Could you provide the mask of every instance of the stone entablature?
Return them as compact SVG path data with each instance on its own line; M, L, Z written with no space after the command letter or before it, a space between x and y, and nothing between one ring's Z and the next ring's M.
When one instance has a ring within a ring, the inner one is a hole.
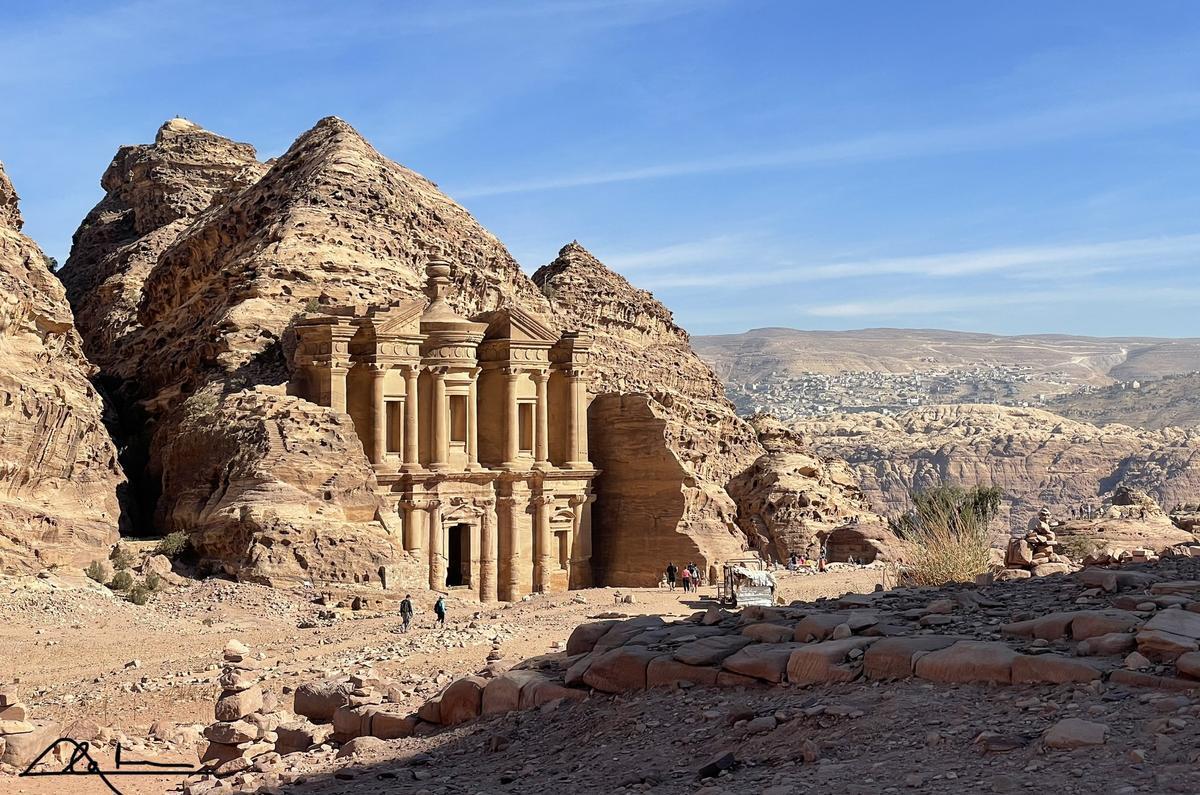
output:
M505 307L468 319L457 315L444 300L450 289L450 264L438 260L427 265L426 301L415 299L384 307L339 307L303 316L296 324L297 341L289 392L348 414L374 467L386 505L401 518L403 550L428 562L430 588L469 587L483 599L516 600L534 591L558 591L591 585L591 490L596 471L588 459L587 425L589 337L575 332L559 335L542 320L514 306Z

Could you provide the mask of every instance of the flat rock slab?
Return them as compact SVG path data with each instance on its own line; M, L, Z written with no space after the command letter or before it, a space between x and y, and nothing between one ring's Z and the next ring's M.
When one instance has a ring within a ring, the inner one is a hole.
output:
M1171 581L1154 583L1150 588L1151 593L1156 595L1165 594L1182 594L1187 595L1200 594L1200 581L1194 580L1189 580L1185 581Z
M1136 640L1138 651L1149 659L1164 662L1171 662L1182 655L1200 650L1200 644L1195 640L1186 636L1160 630L1143 628L1136 635Z
M1167 609L1159 612L1144 625L1144 630L1157 630L1187 637L1195 640L1200 638L1200 614L1180 609Z
M647 667L647 687L668 687L683 683L704 686L711 686L717 683L718 670L712 667L692 665L681 662L665 655L651 660Z
M605 651L625 645L638 636L649 630L662 629L666 624L660 616L642 616L623 621L612 627L597 640L593 647L593 651Z
M646 688L646 670L650 661L661 654L640 646L629 646L610 650L599 655L591 663L582 677L583 682L594 689L611 693L619 693Z
M1092 637L1079 643L1076 648L1076 653L1082 656L1109 656L1126 654L1136 648L1136 639L1134 633L1124 632L1115 632Z
M916 657L921 654L946 648L962 639L956 637L933 635L893 637L882 639L870 646L865 653L864 664L864 674L869 678L879 680L904 679L912 676Z
M534 671L510 670L490 680L484 689L481 704L481 715L502 714L520 709L520 702L521 690L527 683L545 678L540 674Z
M1013 661L1019 655L1004 643L983 641L960 641L952 646L923 655L915 662L914 671L916 676L930 681L949 683L1011 683Z
M705 666L719 664L728 657L756 640L741 634L717 635L693 641L682 645L674 651L674 658L680 662L690 665Z
M1043 742L1047 747L1063 750L1068 750L1088 746L1104 745L1108 731L1108 725L1088 721L1077 718L1067 718L1060 721L1046 731L1043 737Z
M743 627L741 634L757 642L772 643L779 643L793 640L794 625L790 624L762 623L757 623Z
M620 622L613 620L605 620L578 625L572 632L567 642L566 653L570 656L591 652L597 643L612 627Z
M1023 683L1066 683L1095 681L1102 677L1102 671L1091 663L1079 658L1070 658L1052 654L1041 655L1019 655L1013 660L1011 672L1012 682L1016 684Z
M788 681L794 684L803 685L832 682L846 682L855 680L862 671L862 664L848 662L848 656L851 651L865 649L878 640L871 638L851 637L843 639L826 641L805 646L792 652L788 660L786 669Z
M793 635L793 640L800 642L807 642L811 640L819 641L828 638L838 626L847 622L849 618L849 613L835 613L833 614L815 614L804 617L796 626Z
M799 643L782 643L780 644L752 644L724 660L721 668L736 674L768 682L777 683L782 681L786 673L790 656L795 651L807 645Z

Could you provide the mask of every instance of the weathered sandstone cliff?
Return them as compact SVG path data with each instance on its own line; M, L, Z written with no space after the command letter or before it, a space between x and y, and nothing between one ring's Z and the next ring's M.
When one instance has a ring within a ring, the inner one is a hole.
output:
M1022 527L1044 505L1063 518L1090 505L1096 508L1121 485L1142 489L1166 507L1194 501L1200 490L1200 429L1136 430L1120 424L1100 427L1063 418L1045 411L986 405L923 407L892 417L875 414L846 414L798 421L794 427L819 454L844 458L858 474L868 499L883 513L896 514L905 509L910 491L946 482L964 485L986 484L1003 487L1011 502L1011 524Z
M102 421L103 403L88 379L93 369L86 359L63 290L36 244L21 233L22 221L15 191L0 165L0 572L29 571L49 564L82 564L108 555L108 547L117 540L121 512L117 496L124 480L113 443Z
M898 556L900 543L888 529L886 519L873 512L860 487L858 476L845 461L820 456L784 424L768 416L760 415L750 421L766 451L749 468L729 483L728 491L739 504L738 523L756 549L775 560L784 561L793 553L817 556L822 546L828 546L831 559L840 560L851 556L859 560Z
M671 313L649 293L635 288L575 242L563 247L555 261L535 272L533 280L549 298L559 322L594 336L594 400L588 414L592 459L602 471L596 487L598 497L594 513L594 563L605 581L645 584L655 583L667 561L713 563L742 555L748 543L736 524L737 506L725 488L731 479L751 466L763 451L751 426L735 414L716 375L692 350L687 333L674 323Z

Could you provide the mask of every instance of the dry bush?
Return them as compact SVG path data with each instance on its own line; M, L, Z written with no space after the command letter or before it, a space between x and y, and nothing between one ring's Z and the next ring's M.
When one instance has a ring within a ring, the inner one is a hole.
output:
M109 575L108 568L102 561L96 560L91 563L85 570L85 574L92 580L102 584L108 581Z
M892 526L900 537L912 543L915 549L911 562L905 569L902 576L905 583L917 586L937 586L957 582L973 582L977 576L990 571L991 523L999 511L1002 493L998 488L981 486L970 489L952 486L941 486L912 494L913 509Z

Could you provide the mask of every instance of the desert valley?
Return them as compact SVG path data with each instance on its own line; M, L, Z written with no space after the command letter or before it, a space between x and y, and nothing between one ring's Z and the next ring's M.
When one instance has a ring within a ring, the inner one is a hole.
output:
M0 795L475 795L578 792L808 795L1009 793L1115 795L1200 792L1200 338L1195 306L1194 46L1200 14L1185 4L1067 9L1048 4L829 4L656 0L427 4L101 3L7 8L0 32L0 159Z

